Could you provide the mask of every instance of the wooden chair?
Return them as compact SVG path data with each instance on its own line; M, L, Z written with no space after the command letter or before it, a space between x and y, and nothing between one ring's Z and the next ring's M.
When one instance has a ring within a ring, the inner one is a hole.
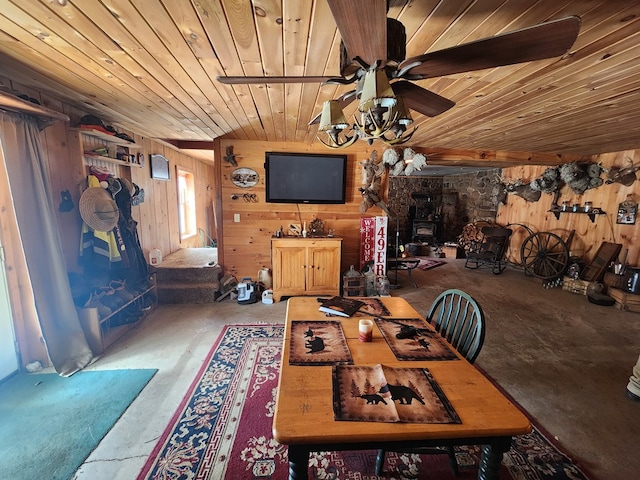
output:
M495 227L483 227L482 230L483 237L482 241L476 242L472 242L465 261L465 268L476 269L482 266L488 265L492 267L492 273L499 274L505 269L507 265L504 259L509 239L513 231L509 228Z
M479 354L484 342L485 334L484 314L480 306L471 296L464 292L456 289L451 289L443 292L438 296L431 306L427 316L427 321L434 326L435 330L444 338L463 356L471 363L475 361ZM404 453L429 454L447 454L454 474L458 475L458 466L453 446L449 445L445 447L429 447L400 450ZM386 449L380 449L376 458L375 475L381 475L385 457Z

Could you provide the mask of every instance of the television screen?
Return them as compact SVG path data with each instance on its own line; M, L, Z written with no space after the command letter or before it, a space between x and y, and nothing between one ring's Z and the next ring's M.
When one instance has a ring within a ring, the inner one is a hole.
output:
M266 152L265 166L266 202L283 203L336 204L345 203L346 172L347 160L346 155L307 154Z

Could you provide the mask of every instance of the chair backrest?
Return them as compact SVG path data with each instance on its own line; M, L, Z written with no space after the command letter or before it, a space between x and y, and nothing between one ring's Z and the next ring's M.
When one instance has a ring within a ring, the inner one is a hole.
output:
M438 296L432 305L428 313L427 319L444 338L472 364L479 354L484 342L485 334L485 325L483 311L476 301L465 292L455 289L445 291Z
M505 251L508 244L508 240L512 233L512 230L504 227L483 227L481 231L482 231L484 238L482 246L482 250L486 252L491 252L496 255L497 259L501 258Z

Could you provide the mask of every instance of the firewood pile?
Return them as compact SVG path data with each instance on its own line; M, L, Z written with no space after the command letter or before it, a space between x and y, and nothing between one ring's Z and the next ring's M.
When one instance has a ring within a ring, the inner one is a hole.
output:
M483 242L484 236L482 232L482 227L491 226L491 223L484 221L467 223L463 228L461 235L458 236L458 245L464 249L466 255L473 247L473 246Z

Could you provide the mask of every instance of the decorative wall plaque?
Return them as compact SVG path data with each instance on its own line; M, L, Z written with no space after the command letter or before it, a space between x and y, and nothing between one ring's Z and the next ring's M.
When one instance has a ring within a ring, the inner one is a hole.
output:
M231 181L237 186L241 188L247 188L255 186L259 182L259 177L258 173L254 170L250 168L242 167L243 168L238 168L232 171L231 176Z
M170 180L169 161L167 158L160 154L150 154L151 176L153 179L166 180Z

